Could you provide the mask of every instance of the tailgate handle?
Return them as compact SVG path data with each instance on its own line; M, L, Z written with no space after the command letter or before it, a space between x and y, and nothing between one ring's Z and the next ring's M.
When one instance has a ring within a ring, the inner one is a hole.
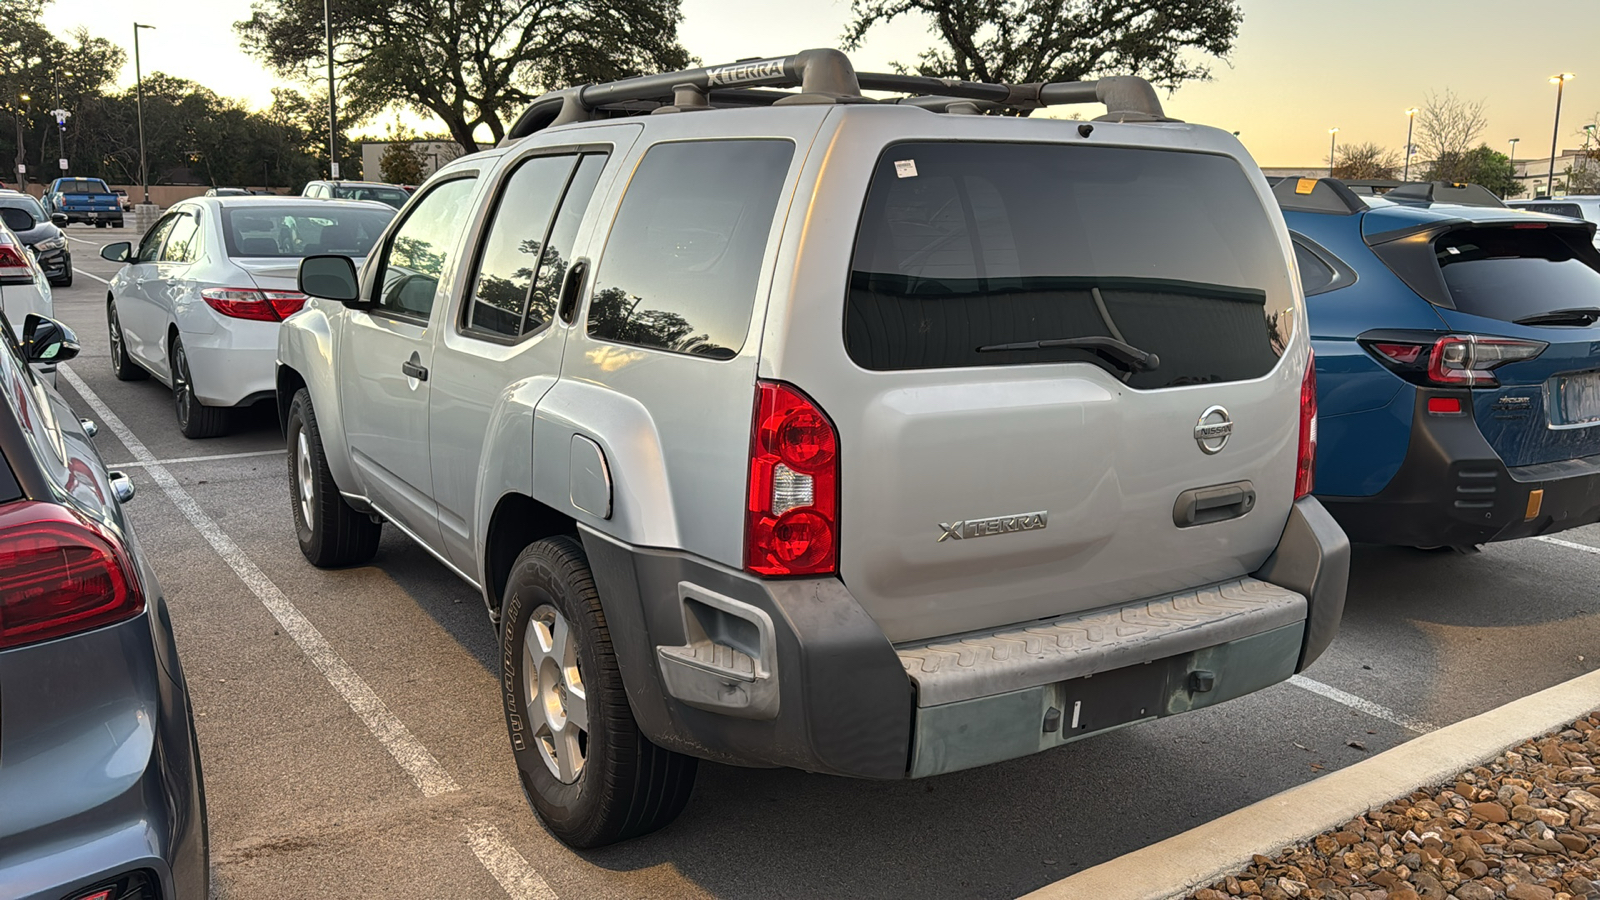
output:
M1251 511L1255 505L1256 495L1251 482L1247 480L1186 490L1179 495L1173 510L1173 521L1177 527L1184 528L1241 517Z

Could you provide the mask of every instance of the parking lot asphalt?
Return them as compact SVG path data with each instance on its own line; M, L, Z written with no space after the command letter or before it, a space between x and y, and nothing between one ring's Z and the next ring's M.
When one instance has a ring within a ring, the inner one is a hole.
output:
M1211 709L1126 729L1014 762L913 782L866 782L788 771L703 765L687 812L664 831L620 846L579 853L545 833L519 793L496 693L496 638L477 593L390 528L371 566L323 572L304 562L293 536L283 442L270 403L238 416L229 437L193 442L177 432L170 392L156 381L118 382L110 371L105 320L106 285L118 266L97 258L98 246L136 233L72 226L76 285L54 291L56 315L77 331L83 350L59 385L81 415L100 420L96 404L111 412L122 428L104 422L96 441L109 467L129 472L139 491L128 511L167 593L195 706L209 809L215 895L228 900L274 897L511 898L1016 896L1407 740L1594 669L1600 623L1600 526L1563 533L1565 545L1533 539L1490 546L1477 555L1358 546L1341 635L1305 677Z

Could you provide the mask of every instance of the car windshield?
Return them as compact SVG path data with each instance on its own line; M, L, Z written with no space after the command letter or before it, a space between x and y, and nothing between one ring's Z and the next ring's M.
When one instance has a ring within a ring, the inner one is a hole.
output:
M365 257L395 213L387 209L344 207L336 204L293 206L274 205L223 209L221 217L229 257L292 258L320 254L336 254L354 257Z
M64 179L59 181L56 190L61 193L110 193L105 183L97 179Z
M26 195L0 197L0 207L16 208L24 210L32 216L36 224L47 222L49 220L38 201L33 197Z
M335 187L333 196L339 199L364 200L381 202L398 209L408 200L410 195L402 189L392 187L359 185L355 186L341 185Z

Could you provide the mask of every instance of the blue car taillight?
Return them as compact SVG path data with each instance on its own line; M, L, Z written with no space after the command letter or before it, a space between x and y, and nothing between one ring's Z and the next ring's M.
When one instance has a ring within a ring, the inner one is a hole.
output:
M1435 335L1431 334L1404 335L1384 334L1364 336L1358 342L1380 363L1406 380L1422 386L1471 388L1497 387L1499 382L1493 370L1507 363L1536 358L1549 346L1546 342L1468 334Z

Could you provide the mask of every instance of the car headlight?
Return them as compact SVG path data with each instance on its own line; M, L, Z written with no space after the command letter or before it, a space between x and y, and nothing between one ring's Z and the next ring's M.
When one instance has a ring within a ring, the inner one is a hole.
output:
M48 252L65 248L67 244L66 236L60 236L39 242L34 245L34 249L40 253Z

